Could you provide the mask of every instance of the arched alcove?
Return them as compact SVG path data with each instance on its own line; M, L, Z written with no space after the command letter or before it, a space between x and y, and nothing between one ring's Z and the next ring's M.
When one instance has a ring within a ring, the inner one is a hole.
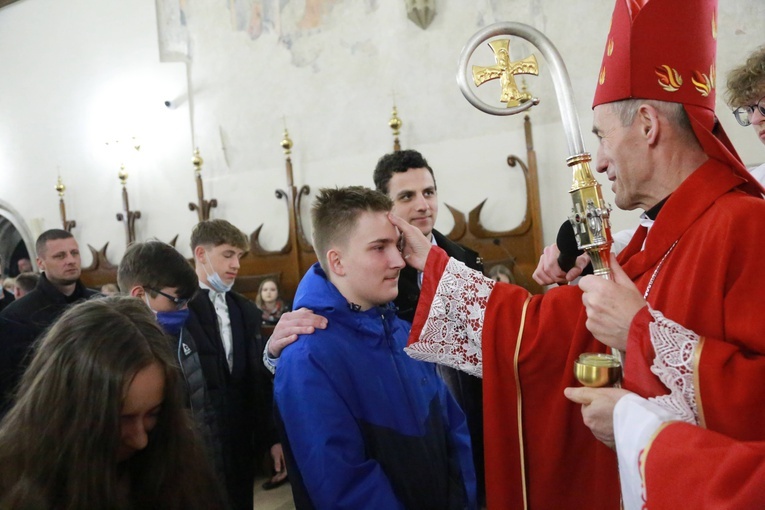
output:
M6 202L0 200L0 257L5 265L10 264L13 254L20 242L23 242L29 255L30 260L34 268L37 269L35 260L36 254L34 247L34 239L32 234L26 224L16 210ZM2 267L3 273L8 267Z

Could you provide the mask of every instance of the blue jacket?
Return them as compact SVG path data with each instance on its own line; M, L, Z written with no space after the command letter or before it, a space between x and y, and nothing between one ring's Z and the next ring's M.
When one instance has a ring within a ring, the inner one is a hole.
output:
M298 508L337 509L385 509L438 510L476 508L475 478L468 432L464 415L437 376L433 365L411 359L403 351L411 325L396 317L394 306L374 308L364 312L354 311L316 263L301 280L293 307L307 307L328 319L328 328L303 337L283 351L276 373L275 396L277 411L283 420L290 476Z

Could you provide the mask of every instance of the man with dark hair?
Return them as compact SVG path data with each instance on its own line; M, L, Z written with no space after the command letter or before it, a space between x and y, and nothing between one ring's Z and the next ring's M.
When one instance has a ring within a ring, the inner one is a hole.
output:
M405 264L398 248L399 234L387 218L393 203L384 194L362 187L321 190L312 209L313 243L319 262L310 268L298 286L295 303L328 318L328 328L303 337L283 351L276 374L275 400L284 424L286 450L296 508L423 509L476 508L474 472L465 417L432 367L402 355L410 325L396 316L392 302L398 291L398 275Z
M36 288L22 298L15 301L2 311L3 316L16 322L29 326L37 336L55 320L71 304L99 294L95 291L88 289L80 282L81 264L79 246L71 233L60 229L52 229L42 233L36 241L37 263L42 272Z
M277 483L287 477L282 452L273 421L272 404L272 379L260 362L263 349L260 333L261 312L249 299L231 290L240 267L239 260L249 248L246 235L228 221L216 219L199 222L192 231L191 242L195 268L201 290L189 303L190 314L187 326L196 343L219 430L224 467L225 483L230 502L235 510L252 509L254 480L262 455L267 449L273 460L274 471L278 474L271 481Z
M129 246L119 265L117 278L120 288L124 289L123 293L141 300L153 311L162 328L178 342L174 347L185 379L188 392L187 398L196 418L203 415L206 404L206 389L195 343L185 326L189 313L187 304L198 290L198 279L193 269L183 256L173 247L161 241L150 241L142 243L135 243ZM205 420L197 420L202 426L206 426Z
M37 263L42 272L35 288L27 294L11 303L0 312L1 316L11 325L3 327L0 345L0 356L3 360L0 378L0 408L7 404L18 380L26 367L25 359L34 340L70 306L80 301L101 295L95 291L87 288L80 282L81 266L79 247L71 233L60 229L52 229L42 233L36 241Z
M468 266L479 271L484 270L479 256L476 252L451 241L434 228L438 212L438 202L437 187L433 171L425 159L419 152L412 150L402 150L385 155L379 159L373 174L374 183L377 190L387 195L393 202L392 212L418 228L433 244L442 248L452 257L463 262ZM408 267L402 271L399 283L399 294L395 300L399 317L412 322L420 294L421 274L412 268Z
M32 291L36 286L39 280L39 276L37 273L29 272L23 272L16 277L14 283L14 296L17 300Z
M154 240L141 243L133 243L127 249L119 265L117 277L119 287L123 293L148 301L151 309L156 310L152 303L162 296L167 303L157 304L161 308L186 309L186 305L198 291L198 279L194 270L186 259L182 257L174 247L161 241ZM162 295L163 289L171 287L174 295L172 299Z
M438 211L438 201L437 188L433 171L424 157L416 150L403 150L387 154L380 158L373 173L373 178L376 189L385 194L393 201L392 212L418 228L433 244L442 248L449 256L482 273L484 267L477 253L448 239L434 228ZM470 432L478 484L479 503L483 504L485 499L482 398L482 379L439 364L437 370L466 415ZM419 298L422 281L422 273L407 265L401 270L398 286L399 291L394 303L398 308L397 316L412 323Z

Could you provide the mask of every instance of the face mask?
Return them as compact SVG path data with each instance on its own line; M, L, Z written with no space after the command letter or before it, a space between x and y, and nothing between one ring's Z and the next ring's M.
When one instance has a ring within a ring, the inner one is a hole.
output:
M189 310L186 308L179 310L164 312L159 312L153 309L149 303L148 296L144 293L144 298L147 305L154 314L158 322L166 333L176 336L180 333L186 322L189 316Z
M230 291L233 286L234 281L230 284L225 284L217 272L209 272L205 264L203 264L203 268L207 276L209 286L215 291L220 293L224 293ZM209 254L205 250L205 255L210 266L212 269L212 264L209 258Z
M186 322L189 316L189 311L187 307L181 310L166 312L156 312L156 317L158 322L162 327L165 332L171 335L176 336L180 333Z

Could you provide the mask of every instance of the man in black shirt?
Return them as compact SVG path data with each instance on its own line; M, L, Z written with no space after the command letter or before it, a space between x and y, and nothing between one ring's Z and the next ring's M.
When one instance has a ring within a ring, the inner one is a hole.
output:
M81 273L81 261L78 243L69 232L59 229L51 229L42 233L36 241L37 263L42 272L35 289L11 303L0 312L0 316L10 325L2 328L0 346L0 357L3 361L0 371L0 413L8 403L9 394L14 388L26 365L24 360L34 340L42 333L71 305L99 294L95 291L87 288L79 280Z

